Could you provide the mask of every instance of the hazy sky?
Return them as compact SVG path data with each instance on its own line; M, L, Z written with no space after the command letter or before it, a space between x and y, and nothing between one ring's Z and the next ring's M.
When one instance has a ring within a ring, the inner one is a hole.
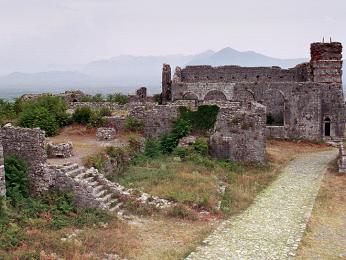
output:
M179 53L188 54L197 53L209 49L218 50L227 46L240 50L252 50L276 57L289 58L309 56L309 42L322 40L322 36L346 43L346 0L211 0L176 0L172 1L156 0L0 0L0 73L15 71L33 71L70 68L98 59L109 58L120 54L149 55L174 54Z

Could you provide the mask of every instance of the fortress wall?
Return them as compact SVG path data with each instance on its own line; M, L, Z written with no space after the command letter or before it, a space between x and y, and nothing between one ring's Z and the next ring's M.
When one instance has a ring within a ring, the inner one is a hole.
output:
M47 159L47 156L44 145L45 135L44 131L37 129L22 128L12 127L11 126L0 128L0 142L2 143L4 156L9 156L14 155L25 161L28 167L28 176L30 181L31 187L31 192L36 193L47 190L51 185L53 181L53 176L45 173L44 165Z
M302 79L302 77L298 77L296 69L282 69L279 67L251 67L229 66L211 67L213 66L187 66L185 69L181 69L180 73L181 81L186 83L205 82L241 82L246 81L251 82L258 81L281 82L296 82Z
M266 135L265 122L266 114L265 107L255 102L245 104L245 106L232 107L221 107L214 128L213 134L211 135L209 141L211 156L218 159L230 159L234 161L260 162L264 164L265 160Z

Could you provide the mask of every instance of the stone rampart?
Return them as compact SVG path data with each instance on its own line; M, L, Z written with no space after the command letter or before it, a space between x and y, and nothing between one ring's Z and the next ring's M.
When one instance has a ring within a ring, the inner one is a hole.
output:
M47 156L44 145L45 137L45 133L39 129L19 128L10 126L6 126L0 129L0 141L3 147L4 156L16 156L25 161L28 167L28 175L31 185L31 192L36 193L47 190L51 185L53 181L52 176L46 175L44 169L44 165L47 159Z
M209 139L210 150L212 157L219 159L229 159L236 162L243 161L265 163L265 157L266 138L265 133L265 107L255 102L251 102L243 105L227 107L221 107L215 124L213 133Z

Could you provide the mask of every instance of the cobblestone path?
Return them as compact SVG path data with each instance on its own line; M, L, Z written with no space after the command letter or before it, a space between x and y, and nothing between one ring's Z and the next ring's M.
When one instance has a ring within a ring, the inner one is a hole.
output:
M255 202L244 212L238 216L225 221L204 241L204 245L200 246L196 251L190 254L186 259L286 259L294 257L299 244L310 216L314 201L319 189L322 178L329 162L336 158L337 154L337 150L332 150L304 155L290 162L288 166L284 168L278 179L256 198Z

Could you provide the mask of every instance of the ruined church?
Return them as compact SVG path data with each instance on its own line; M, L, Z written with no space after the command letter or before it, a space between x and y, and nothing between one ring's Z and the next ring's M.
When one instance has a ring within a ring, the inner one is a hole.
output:
M345 117L345 108L342 84L342 46L340 42L322 43L311 43L311 57L310 62L300 64L293 68L285 69L278 67L250 67L228 66L215 67L207 66L188 66L184 68L177 67L172 79L170 66L166 64L163 66L162 99L163 104L180 100L194 100L197 104L212 100L247 103L248 102L256 102L266 107L266 135L275 138L280 138L317 140L330 140L339 141L344 137Z

